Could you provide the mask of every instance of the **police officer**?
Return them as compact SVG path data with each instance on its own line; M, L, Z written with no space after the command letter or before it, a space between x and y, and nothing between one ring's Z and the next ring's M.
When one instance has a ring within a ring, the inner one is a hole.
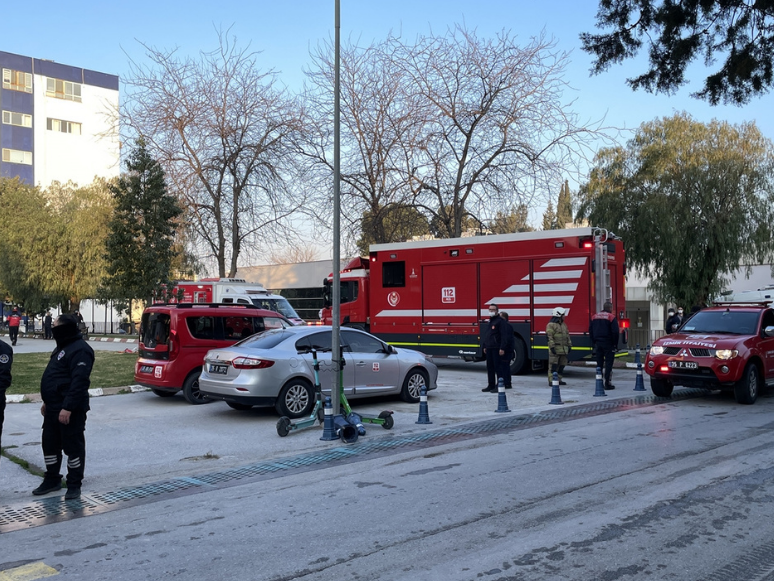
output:
M600 369L604 368L604 389L609 391L616 388L611 382L612 367L614 358L614 354L618 347L619 333L618 320L612 312L613 306L609 301L604 303L602 311L594 315L590 323L589 334L596 353L596 359L597 365Z
M61 489L61 477L60 471L63 454L67 455L67 500L80 498L85 462L85 426L87 413L90 408L88 391L94 359L94 351L83 339L78 327L78 320L72 315L62 314L54 322L52 331L56 346L41 379L41 394L43 401L41 412L44 417L42 439L42 446L46 470L43 482L33 491L33 495L41 495Z
M17 307L13 307L12 314L8 317L9 333L9 337L13 346L16 346L19 331L19 327L21 322L21 317Z
M567 385L562 379L563 371L568 362L568 355L572 347L569 331L564 321L566 310L562 307L556 307L552 313L552 317L549 322L546 329L549 351L548 382L552 385L554 371L558 374L559 385Z
M482 344L487 364L487 374L488 384L486 388L482 389L483 392L497 392L497 374L501 373L500 358L505 356L508 346L508 329L504 328L509 325L506 321L499 316L499 309L496 304L489 304L489 313L490 317L486 331L483 336Z
M5 394L7 389L11 383L11 370L13 358L13 349L6 343L0 340L0 447L1 445L2 431L4 419L4 414L6 403Z

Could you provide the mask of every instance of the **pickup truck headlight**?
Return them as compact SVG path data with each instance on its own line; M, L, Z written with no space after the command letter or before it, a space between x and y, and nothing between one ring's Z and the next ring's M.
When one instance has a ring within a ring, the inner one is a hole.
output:
M715 351L715 357L720 360L727 360L732 359L738 355L738 350L723 349Z
M652 346L649 352L653 355L659 355L663 354L664 348L661 346Z

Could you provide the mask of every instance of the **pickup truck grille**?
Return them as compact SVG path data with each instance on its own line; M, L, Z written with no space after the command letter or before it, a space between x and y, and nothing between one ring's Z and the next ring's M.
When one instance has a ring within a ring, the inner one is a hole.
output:
M697 357L708 357L712 356L709 349L705 348L690 348L689 350L692 356ZM665 355L678 355L682 351L683 347L667 347L663 350Z

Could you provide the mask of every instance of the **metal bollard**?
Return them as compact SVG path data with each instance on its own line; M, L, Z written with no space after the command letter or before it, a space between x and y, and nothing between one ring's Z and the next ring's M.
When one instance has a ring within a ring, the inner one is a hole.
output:
M551 400L548 404L559 405L563 404L563 401L561 399L559 384L558 373L553 371L552 380L552 393Z
M641 361L640 352L640 346L638 343L636 346L635 358L635 362L637 366L637 374L636 378L634 391L646 391L644 386L642 365Z
M427 389L426 385L422 385L420 391L420 402L418 420L414 423L419 424L433 424L429 417L427 398Z
M323 428L324 426L323 434L320 440L327 441L337 440L339 437L336 433L336 431L333 420L333 412L330 397L326 397L324 404L324 417Z
M602 370L600 367L596 367L596 381L594 397L607 396L604 389L602 374Z
M504 382L504 378L498 378L498 406L495 412L498 413L511 412L507 405L507 400L505 392Z

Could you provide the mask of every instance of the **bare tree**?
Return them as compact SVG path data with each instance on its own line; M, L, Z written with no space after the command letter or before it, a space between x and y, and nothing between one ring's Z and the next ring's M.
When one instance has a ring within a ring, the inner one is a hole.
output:
M343 217L347 222L349 235L352 239L362 230L360 247L364 240L374 243L402 241L409 235L427 232L427 220L405 221L407 209L413 209L414 198L405 169L406 151L410 151L425 121L420 116L418 96L405 89L409 79L405 71L392 60L385 43L377 43L364 48L349 43L341 48L340 81L341 85L341 178ZM318 46L312 53L312 65L307 72L308 83L305 94L308 112L311 139L302 147L321 184L332 187L333 157L334 65L333 48L329 42Z
M172 189L179 193L189 214L190 224L209 258L216 260L219 276L234 276L240 254L261 248L262 240L294 236L288 218L292 213L303 209L304 197L293 185L299 170L292 146L301 127L301 115L297 104L278 84L274 71L262 72L256 66L256 53L240 48L222 32L218 33L218 49L194 58L179 56L175 50L161 50L144 45L150 65L132 64L131 77L126 83L131 87L123 111L125 122L147 142L150 151L165 169Z
M583 159L591 158L591 142L600 137L597 129L579 124L570 104L564 101L564 90L568 88L562 78L568 55L556 50L555 43L541 35L522 47L507 31L492 39L479 39L475 33L458 26L443 36L428 35L409 45L396 36L388 39L391 61L401 72L401 88L407 93L402 100L422 105L414 113L423 123L422 129L406 152L406 170L419 207L441 226L446 237L460 236L469 205L506 210L514 205L531 204L536 197L545 196L561 179L561 175Z

